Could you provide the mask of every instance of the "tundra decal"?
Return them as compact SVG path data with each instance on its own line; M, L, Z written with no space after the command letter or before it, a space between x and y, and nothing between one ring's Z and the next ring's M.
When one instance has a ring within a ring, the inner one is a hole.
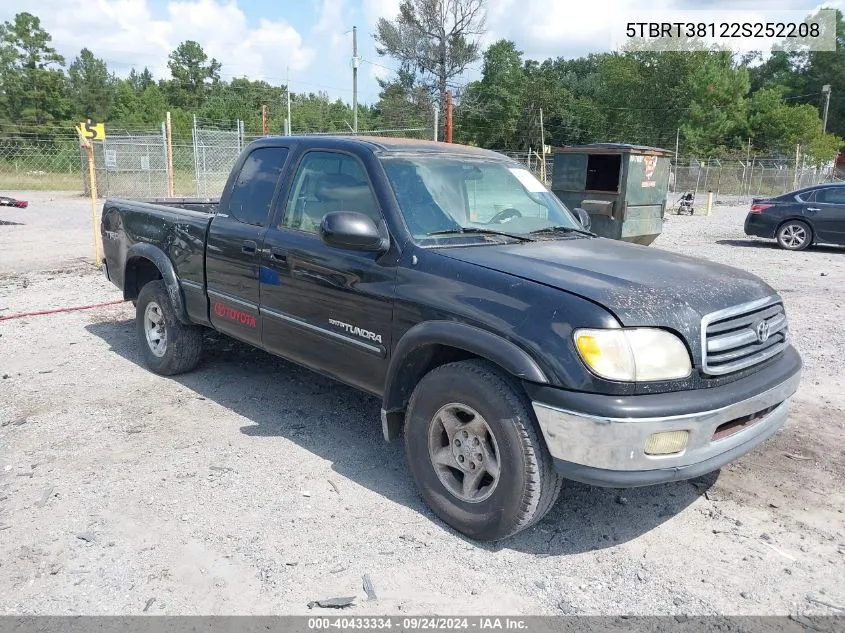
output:
M365 330L359 327L355 326L333 319L329 319L329 323L334 326L342 328L348 333L382 344L382 336L373 332Z
M220 302L216 302L214 306L214 311L217 316L246 326L252 328L256 328L256 317L247 312L235 309Z

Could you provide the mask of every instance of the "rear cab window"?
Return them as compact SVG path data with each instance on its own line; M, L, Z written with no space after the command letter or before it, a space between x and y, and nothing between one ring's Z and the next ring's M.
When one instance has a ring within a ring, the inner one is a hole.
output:
M261 227L267 226L270 208L284 164L289 152L288 147L261 147L252 151L246 159L232 187L228 207L228 216L243 223Z

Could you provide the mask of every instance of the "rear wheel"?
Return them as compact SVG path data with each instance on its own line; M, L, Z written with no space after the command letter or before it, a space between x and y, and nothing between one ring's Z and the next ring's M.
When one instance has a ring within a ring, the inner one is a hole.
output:
M806 249L812 242L812 229L804 222L796 220L790 220L779 227L776 236L779 245L783 248L789 250L797 251Z
M173 375L189 371L197 365L201 357L202 349L202 332L199 327L184 324L179 321L172 306L164 281L158 280L147 283L140 291L136 307L136 325L138 337L147 366L154 372L161 375Z
M441 366L423 377L412 395L405 421L405 448L410 470L417 486L427 503L442 520L467 536L480 540L498 540L519 532L540 520L552 506L559 495L562 479L555 471L552 460L538 431L530 402L510 377L491 364L476 359Z

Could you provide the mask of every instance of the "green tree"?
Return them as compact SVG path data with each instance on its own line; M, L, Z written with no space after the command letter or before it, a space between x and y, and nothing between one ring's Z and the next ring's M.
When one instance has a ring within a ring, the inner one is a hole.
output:
M19 124L43 126L65 119L69 116L69 103L66 97L66 78L63 72L64 59L50 44L52 38L41 26L39 18L29 13L24 12L16 15L13 21L0 25L0 91L4 116Z
M96 121L105 121L110 115L110 110L114 97L115 79L109 72L105 63L100 59L95 57L89 49L83 48L79 55L70 65L68 71L69 94L72 101L74 113L79 118L90 118Z
M832 159L842 140L831 134L823 134L822 123L815 108L808 104L789 105L783 99L784 88L763 88L753 94L749 104L749 115L748 120L753 148L764 153L780 152L789 156L794 154L796 146L803 148L803 153L819 164Z
M383 129L393 129L427 127L432 126L433 114L429 95L425 89L417 83L414 73L407 69L401 69L392 80L379 80L381 89L378 101L373 110L373 118L377 127Z
M172 103L176 106L191 108L197 107L203 103L209 91L210 85L219 81L220 62L213 58L209 59L199 43L191 40L186 40L178 45L176 49L169 55L168 64L172 77L170 84L171 92L170 96Z
M845 20L841 11L836 11L836 37L837 47L835 51L813 51L805 54L806 58L797 55L797 75L794 83L797 95L812 95L803 98L808 102L822 110L825 96L820 93L823 86L828 85L832 86L827 129L838 136L845 137Z
M127 78L130 86L137 92L143 92L148 87L154 84L155 82L151 73L147 67L144 67L143 71L139 73L133 68L130 72Z
M814 106L820 114L823 112L825 97L822 93L822 87L827 84L832 86L827 130L839 136L845 136L845 20L841 11L837 11L835 29L837 46L835 51L796 51L787 46L781 51L777 51L761 61L761 56L749 55L743 62L749 67L752 83L751 87L754 92L762 88L781 88L785 90L784 96L798 103L804 103Z
M522 54L510 40L500 40L492 45L485 51L481 80L470 84L462 97L459 112L461 124L459 128L459 139L469 139L486 147L506 148L515 146L519 132L518 128L525 99L526 76L523 70Z
M443 104L450 81L464 72L467 66L479 58L479 38L485 31L486 14L485 10L486 0L402 0L399 9L399 15L393 20L379 19L374 37L379 55L392 57L400 62L406 71L419 72L423 86Z
M732 148L742 147L744 138L748 135L746 97L750 88L750 81L747 69L734 65L731 53L725 52L705 53L705 61L695 73L687 77L684 87L689 96L689 105L684 113L680 128L686 153L702 155L723 155Z
M142 123L138 115L139 107L139 97L131 83L126 80L119 80L116 82L110 115L110 122L120 124L126 127L133 127Z

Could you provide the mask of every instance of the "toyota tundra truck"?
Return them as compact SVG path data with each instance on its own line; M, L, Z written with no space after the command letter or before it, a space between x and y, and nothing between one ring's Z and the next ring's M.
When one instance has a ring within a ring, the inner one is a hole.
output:
M732 462L771 437L786 422L790 398L798 387L803 362L790 343L783 301L769 285L741 269L596 236L583 209L569 210L521 164L495 152L450 144L391 138L290 137L263 137L243 149L219 199L106 200L101 223L106 275L136 307L137 339L149 369L164 376L190 371L200 363L205 329L210 328L379 397L384 439L402 438L412 478L427 503L446 524L477 540L499 540L537 523L553 505L565 479L621 489L698 477Z

